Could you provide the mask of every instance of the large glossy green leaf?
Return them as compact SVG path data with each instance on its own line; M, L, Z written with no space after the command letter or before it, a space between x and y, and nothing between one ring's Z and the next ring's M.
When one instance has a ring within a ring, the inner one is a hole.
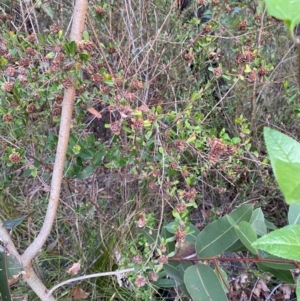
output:
M300 144L296 141L288 136L277 131L269 128L264 128L264 136L268 152L273 170L278 184L285 198L285 201L289 204L300 203L300 176L296 176L300 174Z
M300 204L294 204L290 205L288 213L288 221L290 225L295 224L300 224Z
M282 228L274 231L262 237L253 243L252 242L252 247L266 251L271 254L280 257L287 259L300 261L300 225L289 225Z
M197 237L195 246L198 257L203 258L215 256L219 255L239 240L239 239L235 232L234 228L234 224L231 224L226 216L224 216L216 221L211 223L203 229ZM229 214L234 223L238 224L242 221L249 221L251 217L253 206L251 205L245 205L238 208Z
M208 266L204 264L200 263L199 264L189 267L186 271L184 275L184 282L188 291L191 296L193 301L226 301L228 300L225 293L223 288L218 278L212 269Z
M290 32L292 32L295 26L300 23L300 10L299 1L297 0L265 0L266 5L268 13L273 16L277 18L285 21L289 28Z

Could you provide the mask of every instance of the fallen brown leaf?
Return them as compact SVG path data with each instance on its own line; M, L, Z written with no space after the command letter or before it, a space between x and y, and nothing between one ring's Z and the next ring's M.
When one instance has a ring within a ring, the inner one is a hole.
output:
M79 271L81 266L80 267L81 260L77 261L79 262L73 264L67 271L67 273L71 274L72 275L77 275Z
M86 292L82 289L78 287L73 287L72 290L72 296L76 299L84 299L89 298L87 297L91 294L87 292Z

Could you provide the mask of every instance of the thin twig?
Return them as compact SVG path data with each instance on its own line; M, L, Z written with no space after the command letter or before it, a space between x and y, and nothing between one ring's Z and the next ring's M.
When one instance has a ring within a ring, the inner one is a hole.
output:
M82 276L74 278L64 281L59 284L55 285L54 287L49 290L48 294L51 295L55 290L64 285L74 282L83 280L88 279L99 277L107 276L118 275L127 273L135 271L134 270L134 268L129 268L127 269L114 271L112 272L108 272L98 273Z

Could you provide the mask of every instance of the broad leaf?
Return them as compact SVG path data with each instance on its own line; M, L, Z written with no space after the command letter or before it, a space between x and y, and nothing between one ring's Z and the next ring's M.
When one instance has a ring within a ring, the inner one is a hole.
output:
M192 266L194 265L190 262L182 262L178 267L179 270L182 275L182 280L183 280L185 272L190 266ZM178 286L181 291L189 298L191 299L191 297L188 291L184 282L182 283Z
M288 221L290 225L295 224L300 224L300 204L294 204L290 205L288 213Z
M179 265L177 261L171 261L171 260L166 264L164 264L164 269L168 275L170 277L176 281L178 286L179 285L183 282L183 279L181 271L179 269Z
M79 179L84 179L90 176L94 173L95 169L93 166L90 165L86 167L82 170L76 174L76 177Z
M289 204L300 203L300 176L296 176L300 174L300 144L293 139L275 130L268 128L264 128L264 136L268 152L274 173L278 184L285 198L285 201Z
M215 269L214 271L219 280L219 281L221 284L226 294L228 293L228 287L230 287L229 283L228 282L228 276L225 271L221 268L219 266L219 269Z
M6 259L7 255L3 247L0 246L0 284L1 282L0 289L0 296L1 298L0 299L4 301L8 301L12 300L8 283L8 276L7 265L7 261Z
M264 221L260 220L255 220L251 225L258 237L259 236L263 236L267 234L267 227Z
M266 251L271 254L279 257L287 259L300 261L300 225L289 225L282 228L274 231L262 237L256 241L252 245L253 247L259 249Z
M277 18L285 21L291 33L293 33L292 32L296 25L300 23L300 10L299 1L297 0L265 0L266 5L268 13L273 16Z
M211 223L207 226L201 232L197 237L196 242L196 251L198 257L203 258L215 256L219 255L226 250L231 246L238 241L238 237L235 232L234 225L231 224L226 216L224 216L216 221ZM253 205L245 205L238 208L229 214L234 223L238 224L242 221L249 221L252 213Z
M156 282L155 283L158 287L163 288L172 288L176 286L176 282L172 279L169 279L163 278L161 279L160 279Z
M215 300L222 301L226 301L228 300L225 293L223 288L218 278L212 269L208 266L204 264L200 263L190 267L186 271L184 277L184 282L188 291L191 296L193 301L210 301Z
M259 220L264 221L264 215L261 209L262 208L258 208L254 210L251 216L251 218L249 222L252 225L254 221Z
M3 221L3 224L4 228L8 229L10 230L15 228L21 224L29 215L25 215L27 216L24 216L14 219Z
M300 277L298 277L296 285L296 289L297 301L299 299L300 293Z
M268 266L263 263L259 263L255 264L257 265L259 269L265 272L268 272L272 274L278 279L286 283L290 284L294 284L294 280L293 276L289 270L282 270L274 268L272 268Z
M257 236L254 230L250 224L244 221L243 220L240 224L235 226L235 230L237 235L241 241L249 251L253 254L257 255L258 253L258 251L254 248L253 248L251 244L255 241L257 240Z

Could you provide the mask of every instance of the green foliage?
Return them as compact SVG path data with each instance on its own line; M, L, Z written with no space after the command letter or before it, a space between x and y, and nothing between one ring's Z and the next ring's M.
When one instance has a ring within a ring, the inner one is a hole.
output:
M300 227L299 225L288 225L281 229L276 230L262 237L253 243L252 244L253 247L266 251L271 254L279 257L297 261L300 261L299 251L300 249L300 241L299 237Z
M65 264L82 257L85 274L135 266L135 273L126 276L131 283L130 289L119 287L114 278L95 280L95 284L84 284L87 291L92 290L94 299L112 300L114 293L119 300L153 300L159 288L179 287L181 293L196 300L224 300L230 291L227 281L232 271L224 270L217 258L230 261L229 253L242 251L245 256L240 261L259 259L258 268L288 283L294 283L291 271L294 265L255 248L253 243L264 238L268 231L277 229L267 218L277 224L271 209L265 219L263 210L273 200L282 199L269 174L260 140L261 122L267 120L269 112L285 110L276 121L280 127L287 115L290 122L296 120L298 107L289 68L283 86L283 100L291 103L291 112L277 101L269 103L280 90L272 71L285 52L286 43L283 26L275 20L258 17L264 11L247 1L231 1L227 8L223 3L200 7L204 14L198 18L188 16L191 11L199 8L195 1L180 15L169 3L155 0L132 5L132 11L126 11L121 3L114 1L90 5L88 25L83 41L77 44L64 38L69 28L63 21L68 19L72 10L67 2L60 7L50 1L48 6L39 3L33 9L38 18L34 36L23 30L26 23L15 17L13 24L6 14L1 15L0 92L0 148L3 176L0 180L0 217L9 220L22 250L34 239L44 217L56 147L63 90L69 83L68 73L76 90L74 111L65 167L60 209L57 219L57 225L47 243L47 248L36 260L37 266L49 286L66 279ZM266 140L268 150L276 178L281 177L285 162ZM296 200L298 194L289 190L292 182L297 189L297 181L293 174L277 182L288 200ZM297 224L299 210L289 211L289 224ZM68 288L62 294L57 293L57 300L71 299L71 293ZM211 258L211 265L187 263L190 257L199 262ZM27 229L19 216L27 216L29 212L31 229ZM291 172L297 172L289 155ZM239 205L256 200L256 205ZM10 24L22 27L17 32ZM294 17L286 20L294 25ZM280 141L276 135L272 143ZM284 148L281 156L289 152ZM243 30L243 20L248 25ZM265 42L258 41L257 35Z
M285 200L288 204L299 203L300 201L299 197L300 193L300 179L294 176L300 173L300 160L299 156L300 150L300 144L293 139L275 130L268 128L264 128L264 134L265 140L268 152L274 173L279 186L285 198Z
M279 19L284 20L288 27L292 36L294 36L294 28L300 23L300 19L299 12L300 14L299 6L297 2L298 1L288 0L265 0L266 6L269 14Z
M202 301L217 300L224 301L228 300L226 296L223 288L220 282L220 280L211 268L204 264L199 264L189 267L186 271L184 276L184 280L186 284L187 289L191 296L193 301Z

